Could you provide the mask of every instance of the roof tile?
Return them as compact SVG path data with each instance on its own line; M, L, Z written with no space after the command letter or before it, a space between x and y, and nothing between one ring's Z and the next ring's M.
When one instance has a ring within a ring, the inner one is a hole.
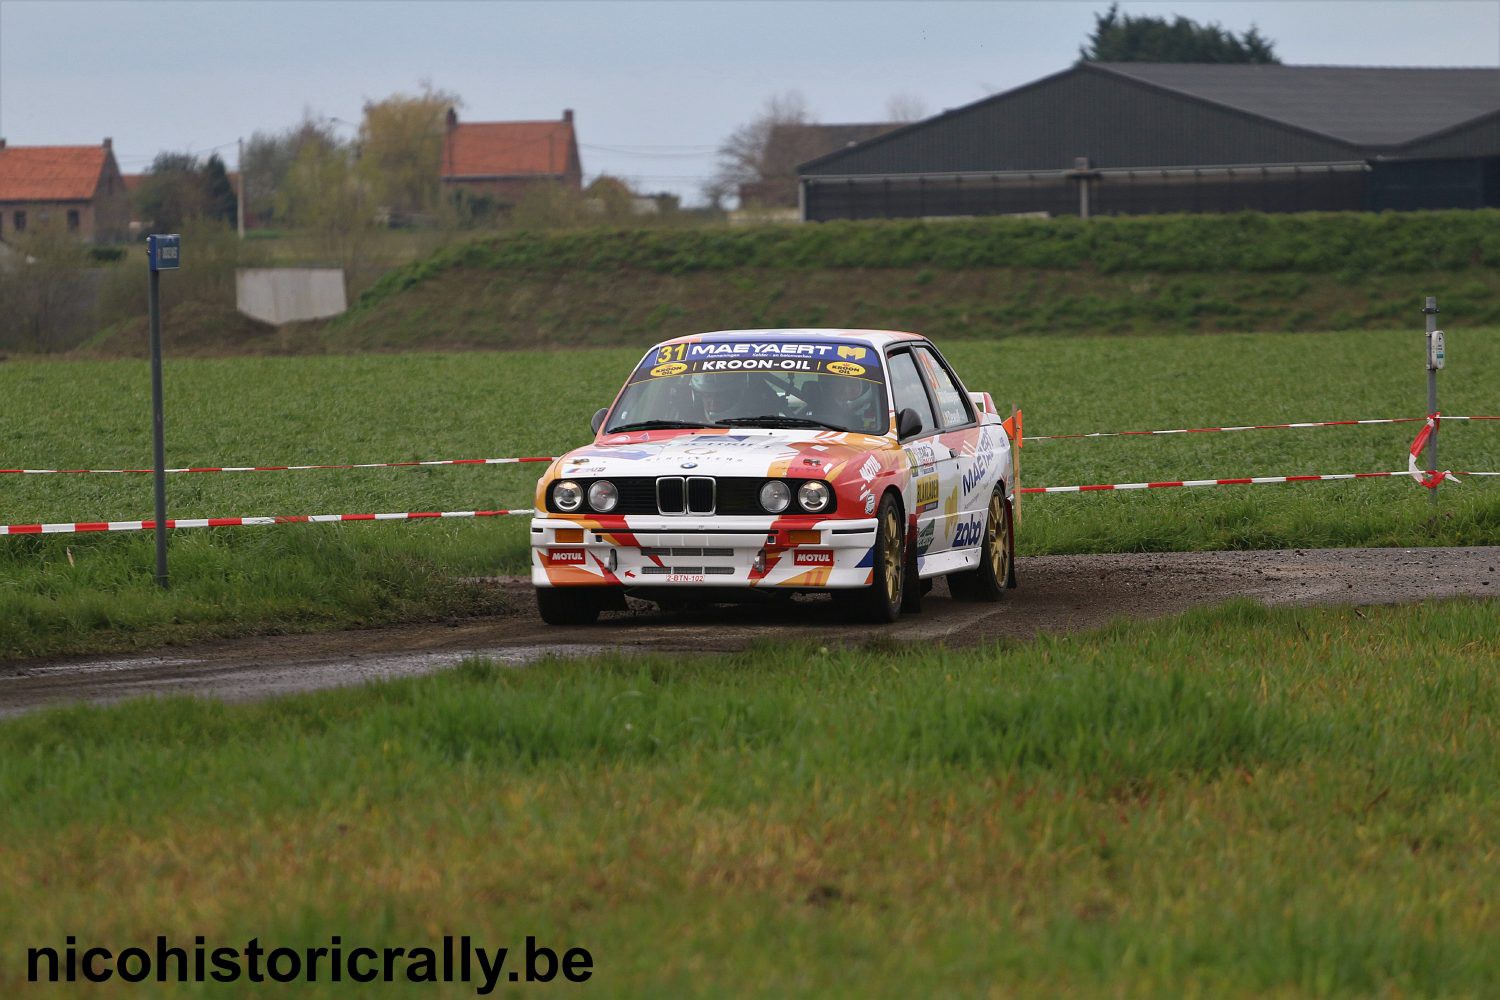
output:
M572 123L566 120L456 124L449 129L444 146L442 176L446 178L539 175L559 175L567 172L574 136Z
M0 146L0 201L40 201L85 200L93 198L102 173L107 152L104 146Z

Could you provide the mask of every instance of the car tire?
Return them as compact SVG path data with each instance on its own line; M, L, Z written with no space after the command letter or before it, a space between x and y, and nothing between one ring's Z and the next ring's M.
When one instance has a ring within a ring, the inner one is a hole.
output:
M604 604L598 595L585 588L540 588L535 589L539 615L546 624L557 626L574 626L595 623Z
M992 495L988 510L979 566L972 570L956 572L948 575L950 595L956 600L994 602L1002 599L1005 588L1014 586L1014 535L1011 502L1005 498L1001 489L997 489Z
M873 555L872 580L867 588L837 592L855 620L879 624L894 623L900 616L907 585L914 582L907 579L906 531L899 503L893 495L888 493L883 497L877 512L877 529Z

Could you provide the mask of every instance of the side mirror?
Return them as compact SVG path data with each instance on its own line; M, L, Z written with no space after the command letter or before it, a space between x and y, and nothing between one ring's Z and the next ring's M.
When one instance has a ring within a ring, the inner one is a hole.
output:
M600 408L593 416L591 420L591 428L597 436L608 414L608 408Z
M920 417L913 408L904 408L897 413L897 433L899 439L904 440L920 433L924 428Z

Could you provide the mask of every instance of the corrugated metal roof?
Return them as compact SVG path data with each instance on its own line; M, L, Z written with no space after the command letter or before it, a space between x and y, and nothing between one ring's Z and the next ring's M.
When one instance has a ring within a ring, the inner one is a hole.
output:
M89 200L93 198L108 154L104 146L8 146L0 147L0 202Z
M1365 147L1389 147L1403 145L1500 110L1500 68L1407 68L1210 64L1094 63L1088 66Z

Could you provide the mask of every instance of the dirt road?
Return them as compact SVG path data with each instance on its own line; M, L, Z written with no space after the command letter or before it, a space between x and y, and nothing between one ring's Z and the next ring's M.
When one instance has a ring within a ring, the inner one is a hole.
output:
M581 656L614 649L661 652L718 652L735 650L773 634L798 639L859 642L876 635L899 641L968 646L999 638L1088 629L1118 616L1149 618L1242 596L1269 604L1380 604L1439 597L1500 595L1500 547L1477 548L1317 550L1026 557L1017 562L1021 585L996 606L952 602L941 582L927 598L922 613L880 630L840 624L827 600L806 599L785 606L717 608L668 615L645 605L584 628L548 628L536 617L527 582L513 579L501 584L515 592L515 614L446 625L245 639L133 657L11 662L0 668L0 717L47 705L74 701L107 702L143 695L193 695L242 700L436 671L476 655L520 665L551 655Z

